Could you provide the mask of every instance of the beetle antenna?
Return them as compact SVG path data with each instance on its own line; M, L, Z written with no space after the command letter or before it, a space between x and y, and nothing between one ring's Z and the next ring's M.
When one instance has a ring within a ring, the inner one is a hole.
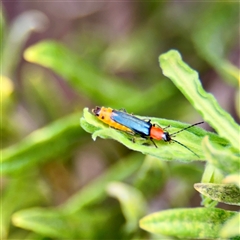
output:
M203 121L201 122L200 122L193 124L178 131L174 133L170 134L171 137L185 130L193 127L194 126L204 123ZM174 141L175 141L175 140L174 139ZM185 145L185 147L186 147L186 146Z
M196 154L196 153L186 146L178 141L177 140L171 139L171 141L175 142L187 149L199 158L200 158L200 156Z

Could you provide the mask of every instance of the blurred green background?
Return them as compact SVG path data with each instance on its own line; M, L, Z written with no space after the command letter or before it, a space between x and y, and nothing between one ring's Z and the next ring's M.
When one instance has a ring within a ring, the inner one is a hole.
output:
M134 114L167 118L191 123L201 121L201 117L172 83L162 75L158 60L159 55L171 49L176 49L182 54L184 61L199 73L204 88L215 96L221 106L239 122L239 43L239 3L227 2L184 2L180 1L148 2L133 1L111 2L74 2L2 1L1 10L1 138L2 158L1 173L2 229L1 235L3 239L142 239L155 238L139 228L137 221L147 213L177 207L194 207L200 205L201 199L193 188L193 183L200 182L204 165L200 163L184 164L178 162L169 164L150 157L146 157L139 153L133 153L115 141L99 139L95 142L80 126L79 121L84 107L106 106L119 109L123 108Z

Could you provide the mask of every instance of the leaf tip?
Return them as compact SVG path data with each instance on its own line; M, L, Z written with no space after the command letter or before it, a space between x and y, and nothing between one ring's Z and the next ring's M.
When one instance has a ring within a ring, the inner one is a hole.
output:
M161 63L167 61L172 58L175 58L182 59L181 55L178 50L173 49L171 50L167 51L169 52L164 53L159 56L159 62Z
M36 59L36 54L34 50L33 46L32 46L28 48L24 51L23 56L24 59L29 62L34 62L35 57Z

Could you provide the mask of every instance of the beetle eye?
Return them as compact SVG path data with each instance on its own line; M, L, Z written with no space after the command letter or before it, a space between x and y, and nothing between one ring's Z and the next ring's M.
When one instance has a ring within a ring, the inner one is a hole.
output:
M99 116L101 109L100 107L94 107L96 108L92 109L92 113L93 112L95 116Z

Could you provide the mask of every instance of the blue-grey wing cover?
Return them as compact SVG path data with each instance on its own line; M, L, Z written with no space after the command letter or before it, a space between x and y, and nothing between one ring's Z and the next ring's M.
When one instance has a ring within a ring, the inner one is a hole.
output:
M149 136L151 127L153 125L149 122L147 122L134 116L127 113L121 111L113 110L112 113L111 119L116 122L124 126L141 135Z

